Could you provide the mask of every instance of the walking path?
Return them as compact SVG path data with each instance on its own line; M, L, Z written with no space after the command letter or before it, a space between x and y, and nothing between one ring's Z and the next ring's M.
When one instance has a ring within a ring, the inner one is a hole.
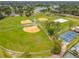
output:
M25 52L18 52L11 50L8 49L0 45L0 49L1 47L5 52L9 53L12 57L13 58L14 58L19 54L23 54Z
M12 58L16 58L18 54L19 55L21 55L26 52L22 52L11 50L10 50L0 45L0 49L1 47L5 52L9 53L12 57ZM51 51L50 50L49 48L49 50L45 50L38 52L28 52L31 54L41 54L47 52Z

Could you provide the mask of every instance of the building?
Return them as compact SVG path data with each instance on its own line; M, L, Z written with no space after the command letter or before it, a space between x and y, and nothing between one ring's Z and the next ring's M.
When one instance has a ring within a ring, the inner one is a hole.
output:
M79 26L75 26L77 27L73 27L72 30L78 33L79 33Z

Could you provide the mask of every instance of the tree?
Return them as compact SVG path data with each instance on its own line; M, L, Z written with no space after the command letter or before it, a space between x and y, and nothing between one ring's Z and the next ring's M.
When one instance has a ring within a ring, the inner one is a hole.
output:
M26 10L23 11L25 11L25 15L28 17L33 15L33 10L35 9L30 6L26 6L28 7L24 9Z
M11 11L10 7L6 7L4 12L6 12L4 13L8 16L10 16L12 12Z
M0 20L4 18L6 17L1 14L3 13L0 13Z
M61 43L58 38L58 34L57 34L61 29L60 23L51 22L47 22L46 27L48 33L50 37L53 41L53 45L54 43L53 48L51 51L51 53L58 54L61 52Z
M52 36L56 37L54 36L58 36L58 34L57 34L62 28L60 23L56 22L46 22L46 27L45 27L50 37Z
M59 54L61 51L61 43L58 39L57 41L57 37L56 39L54 38L53 42L54 44L52 50L51 48L51 53L55 54Z
M10 7L6 6L0 6L0 13L2 13L4 17L5 16L10 16L11 12L11 11Z

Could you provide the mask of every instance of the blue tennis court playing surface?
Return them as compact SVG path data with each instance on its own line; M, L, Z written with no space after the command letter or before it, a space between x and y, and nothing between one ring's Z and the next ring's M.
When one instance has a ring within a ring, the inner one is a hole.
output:
M69 31L67 32L66 32L60 35L60 38L64 39L64 41L69 42L73 39L79 34L73 31Z

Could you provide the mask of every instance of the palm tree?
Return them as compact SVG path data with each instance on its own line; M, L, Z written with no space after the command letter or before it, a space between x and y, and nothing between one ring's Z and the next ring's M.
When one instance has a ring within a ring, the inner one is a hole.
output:
M54 44L51 50L51 53L56 54L60 54L61 50L61 43L62 41L56 39L58 38L54 38L53 41Z
M61 51L61 43L59 39L58 41L58 33L61 29L60 23L51 22L47 22L46 27L48 33L50 37L53 41L54 45L52 50L50 51L55 54L59 54Z
M62 29L60 25L61 25L61 24L57 22L58 23L54 22L46 22L45 25L46 23L46 27L44 28L46 28L48 33L50 37L53 36L58 36L58 34L57 33Z

